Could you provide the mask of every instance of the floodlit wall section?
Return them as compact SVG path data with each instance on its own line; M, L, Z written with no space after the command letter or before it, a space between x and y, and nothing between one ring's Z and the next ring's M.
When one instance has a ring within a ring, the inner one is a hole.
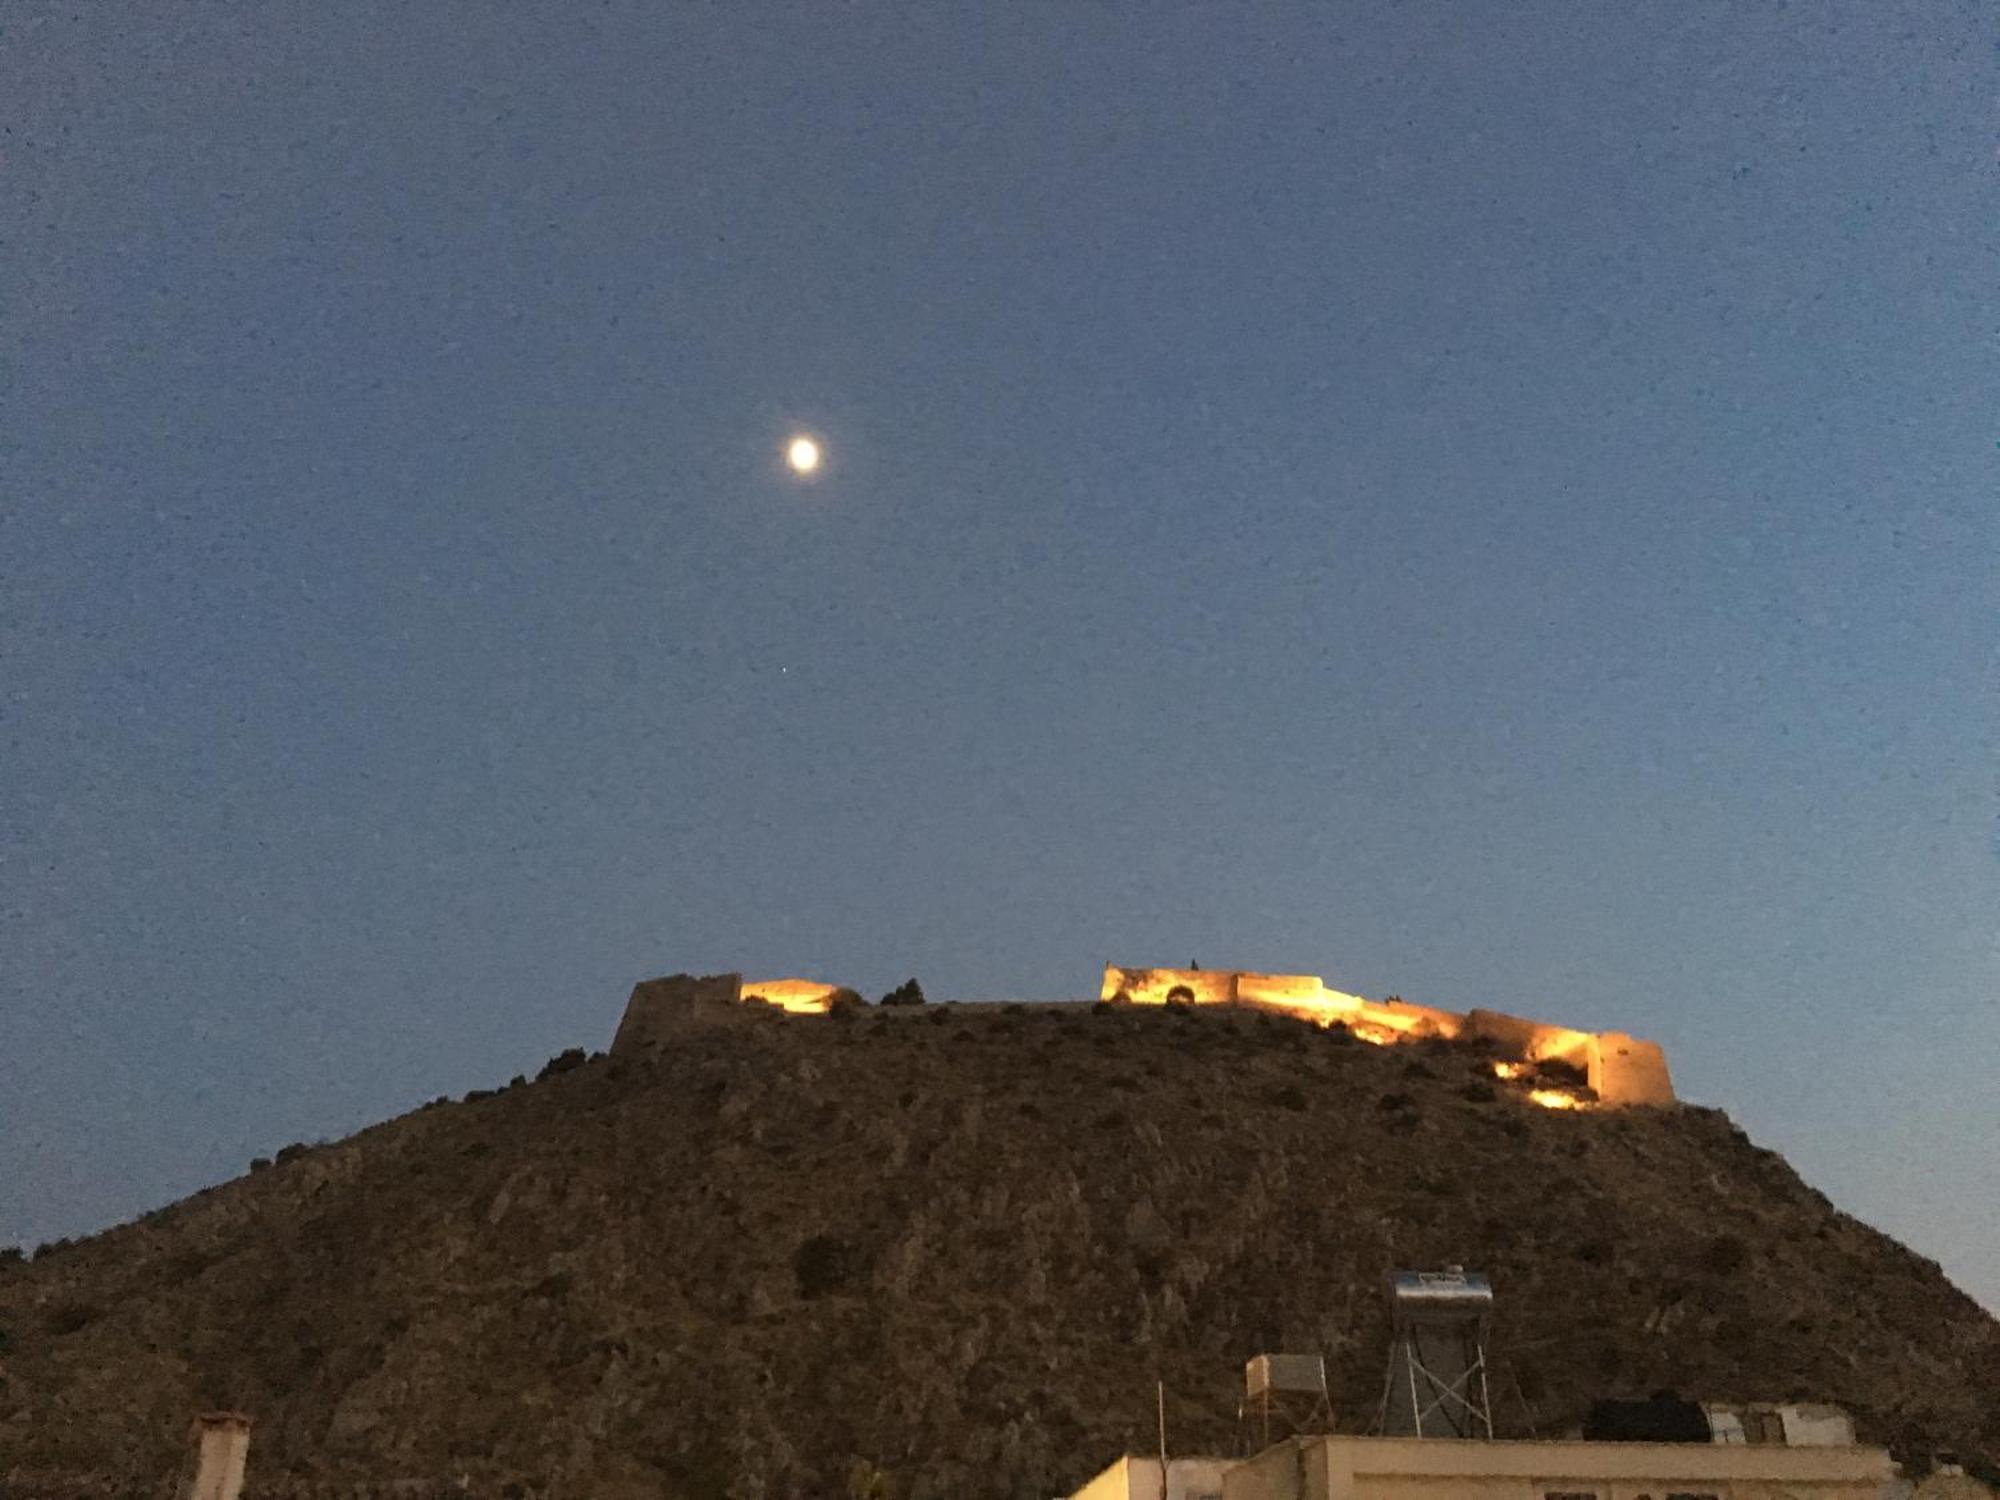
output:
M1710 1497L1716 1500L1876 1500L1896 1472L1886 1451L1861 1447L1773 1447L1638 1443L1509 1442L1343 1437L1296 1438L1227 1471L1224 1500L1577 1500L1659 1500L1668 1495Z
M1101 1000L1142 1005L1164 1005L1176 1002L1203 1005L1236 1003L1289 1013L1327 1026L1338 1022L1378 1041L1425 1035L1456 1036L1464 1019L1454 1013L1398 1001L1376 1001L1328 989L1318 976L1269 974L1247 971L1147 968L1107 965L1100 991Z
M1462 1035L1484 1039L1529 1062L1562 1062L1584 1070L1589 1085L1605 1102L1642 1105L1671 1104L1675 1098L1663 1050L1655 1043L1618 1032L1590 1033L1476 1008L1465 1015Z
M1329 989L1318 976L1218 970L1142 968L1106 965L1100 992L1102 1000L1143 1005L1244 1005L1291 1015L1323 1026L1342 1025L1363 1040L1383 1045L1426 1037L1485 1039L1506 1053L1528 1062L1564 1062L1579 1068L1600 1100L1609 1104L1669 1105L1675 1098L1663 1051L1654 1043L1615 1032L1595 1034L1480 1009L1461 1014L1395 1000L1377 1001ZM795 977L744 982L738 974L699 976L680 974L643 982L635 987L611 1049L616 1056L667 1044L691 1028L726 1023L729 1012L743 1003L774 1008L789 1014L825 1014L838 1007L863 1003L856 992L827 982Z
M1560 1062L1586 1069L1590 1067L1595 1034L1517 1017L1494 1011L1476 1008L1465 1015L1464 1033L1468 1036L1488 1040L1511 1054L1532 1062Z
M1143 968L1107 965L1099 995L1103 1000L1143 1005L1236 1003L1286 1013L1324 1025L1342 1024L1366 1041L1388 1043L1428 1036L1479 1038L1526 1062L1563 1062L1579 1069L1601 1101L1613 1104L1670 1104L1675 1099L1663 1052L1657 1044L1614 1032L1597 1034L1477 1008L1464 1014L1398 1001L1376 1001L1329 989L1318 976L1211 970Z
M1463 1018L1453 1013L1400 1001L1376 1001L1330 989L1316 976L1288 976L1245 973L1237 976L1237 996L1242 1003L1285 1012L1329 1026L1337 1021L1370 1041L1393 1041L1428 1036L1458 1036Z
M1068 1500L1162 1500L1161 1461L1158 1457L1126 1456L1118 1460L1070 1496ZM1165 1500L1223 1500L1223 1474L1234 1461L1217 1458L1172 1458L1167 1461Z
M1609 1031L1596 1037L1589 1082L1602 1098L1622 1103L1652 1105L1673 1103L1675 1096L1663 1050L1656 1043Z
M1238 975L1231 971L1190 969L1124 968L1107 965L1101 992L1102 1000L1145 1005L1165 1005L1177 1000L1198 1004L1226 1004L1235 1002Z
M798 1015L823 1015L843 1005L860 1005L861 997L850 989L816 980L793 978L744 982L737 973L702 976L680 974L643 981L634 987L610 1050L614 1056L634 1055L669 1046L691 1033L721 1027L757 1024L767 1009Z
M774 980L744 981L741 986L741 999L751 1002L760 1002L775 1006L793 1014L825 1014L830 1010L835 996L841 992L841 986L803 978L788 978Z

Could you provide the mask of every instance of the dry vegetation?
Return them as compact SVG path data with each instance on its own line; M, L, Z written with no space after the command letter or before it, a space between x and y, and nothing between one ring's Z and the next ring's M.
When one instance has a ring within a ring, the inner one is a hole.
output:
M155 1477L174 1468L190 1411L224 1405L256 1414L252 1494L322 1480L454 1479L490 1494L1041 1496L1064 1491L1123 1449L1151 1444L1155 1374L1164 1378L1177 1448L1231 1451L1243 1359L1264 1349L1325 1351L1343 1430L1365 1430L1379 1395L1387 1338L1379 1284L1386 1269L1458 1262L1489 1271L1500 1295L1498 1415L1510 1430L1560 1431L1596 1395L1673 1388L1710 1397L1835 1399L1904 1456L2000 1451L2000 1328L1924 1259L1843 1215L1711 1110L1546 1113L1494 1080L1480 1055L1448 1044L1381 1050L1279 1018L1216 1012L929 1007L703 1033L650 1065L596 1058L465 1103L436 1106L278 1163L86 1242L0 1267L0 1467Z

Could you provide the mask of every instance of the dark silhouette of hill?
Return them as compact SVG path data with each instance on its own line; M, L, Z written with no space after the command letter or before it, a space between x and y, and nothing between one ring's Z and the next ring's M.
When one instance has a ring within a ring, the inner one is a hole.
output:
M465 1102L431 1106L0 1272L0 1468L158 1477L177 1465L191 1411L219 1405L255 1414L251 1487L467 1477L483 1493L981 1496L1059 1494L1121 1451L1152 1446L1157 1376L1177 1450L1233 1450L1243 1360L1262 1350L1325 1352L1342 1430L1366 1430L1381 1392L1387 1331L1381 1287L1387 1269L1459 1263L1488 1272L1498 1294L1496 1406L1504 1431L1561 1432L1602 1394L1834 1400L1902 1455L2000 1453L2000 1327L1926 1260L1843 1214L1714 1110L1541 1110L1456 1043L1376 1048L1283 1018L1238 1012L935 1006L821 1018L769 1017L687 1037L651 1063L601 1057Z

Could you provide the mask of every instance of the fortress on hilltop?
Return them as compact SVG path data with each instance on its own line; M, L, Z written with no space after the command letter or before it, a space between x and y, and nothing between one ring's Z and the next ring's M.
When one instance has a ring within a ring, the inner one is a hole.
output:
M1675 1097L1664 1053L1658 1044L1618 1032L1590 1032L1478 1008L1459 1013L1390 998L1376 1001L1328 988L1319 976L1223 970L1106 966L1098 1003L1144 1007L1231 1007L1287 1015L1323 1027L1340 1026L1360 1041L1391 1046L1434 1038L1482 1046L1492 1054L1496 1077L1525 1085L1534 1102L1553 1108L1674 1104ZM695 1029L747 1023L775 1011L791 1015L822 1015L863 1006L861 995L849 988L801 978L746 982L739 973L700 977L685 975L649 980L635 986L613 1043L613 1055L633 1055Z

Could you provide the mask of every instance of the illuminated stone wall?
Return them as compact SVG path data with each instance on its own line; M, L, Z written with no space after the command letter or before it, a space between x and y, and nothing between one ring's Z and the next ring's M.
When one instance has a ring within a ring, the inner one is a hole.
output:
M855 991L838 985L802 978L744 981L738 973L703 976L681 974L640 982L633 990L611 1048L613 1056L629 1055L667 1043L691 1030L754 1023L760 1013L772 1010L794 1015L824 1015L841 1006L859 1006L864 1002Z
M1676 1101L1663 1049L1656 1043L1609 1031L1596 1036L1590 1066L1590 1085L1607 1101L1625 1104L1665 1105Z
M1377 1001L1329 989L1318 976L1265 974L1247 971L1153 969L1107 965L1099 998L1116 1003L1163 1006L1171 997L1195 1004L1238 1004L1287 1013L1325 1025L1341 1024L1366 1041L1385 1044L1431 1036L1486 1040L1502 1054L1525 1063L1561 1063L1581 1070L1601 1103L1617 1105L1671 1104L1675 1099L1663 1052L1657 1044L1620 1033L1597 1034L1479 1009L1461 1014L1395 1000Z
M1242 1005L1291 1015L1323 1026L1342 1025L1363 1041L1384 1045L1433 1037L1487 1041L1508 1064L1495 1070L1505 1079L1517 1076L1512 1065L1564 1064L1581 1072L1600 1103L1615 1105L1669 1105L1675 1098L1663 1051L1656 1044L1619 1033L1592 1033L1481 1009L1462 1014L1396 1000L1374 1000L1329 989L1318 976L1218 970L1106 966L1100 990L1102 1001L1136 1005ZM797 978L745 982L734 973L702 977L681 974L636 985L611 1050L620 1056L665 1043L689 1029L745 1023L758 1012L815 1015L863 1003L855 991L821 981ZM1532 1097L1555 1108L1588 1105L1589 1097L1538 1088Z
M1106 966L1101 996L1105 1000L1148 1005L1165 1005L1178 998L1196 1004L1227 1004L1236 1001L1237 973L1216 970L1148 968L1122 968Z
M740 985L742 1000L769 1004L792 1014L826 1014L838 1003L851 998L854 1003L860 1003L860 996L848 988L820 981L798 978L744 982Z

